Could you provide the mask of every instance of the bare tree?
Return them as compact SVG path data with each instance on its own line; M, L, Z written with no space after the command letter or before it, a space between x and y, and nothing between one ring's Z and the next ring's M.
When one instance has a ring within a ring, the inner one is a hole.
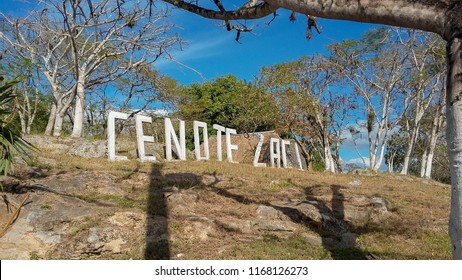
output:
M61 31L61 25L53 19L48 18L46 9L41 12L33 11L24 18L13 19L1 14L0 15L4 20L5 26L0 32L0 36L6 49L25 60L30 60L32 65L35 65L45 78L49 86L53 99L49 120L45 132L46 135L51 135L54 129L60 133L64 116L72 102L75 95L75 83L72 82L72 77L67 57L71 47L67 44L67 40ZM45 88L44 83L40 87Z
M32 59L34 63L41 65L41 69L51 86L54 97L54 102L46 134L61 135L63 119L74 101L73 124L72 137L82 137L86 102L86 90L101 84L107 83L124 75L138 66L151 63L155 61L179 41L178 37L170 34L171 25L167 24L165 20L168 14L167 10L158 8L154 13L150 8L150 4L143 1L134 0L117 2L110 0L98 0L90 1L50 0L43 2L42 11L32 13L24 19L10 19L3 15L11 27L10 32L1 32L0 37L6 40L21 56Z
M442 138L440 134L444 124L444 113L445 105L444 100L446 96L446 89L441 85L442 90L439 96L435 105L426 112L427 118L428 116L431 122L429 132L425 132L426 142L425 140L426 145L422 154L420 176L426 178L431 178L434 155L435 155L435 150L439 140L437 140Z
M402 47L393 35L390 29L381 28L368 32L360 40L340 42L329 46L333 54L332 62L343 77L345 82L354 88L356 95L356 100L361 106L364 115L360 124L366 129L369 149L369 169L378 172L383 162L387 143L393 131L398 125L408 106L409 97L403 95L398 85L404 81L406 73L401 68L408 55L402 52Z
M217 4L218 10L207 9L200 5L203 1L163 0L171 4L204 17L228 22L239 19L253 19L265 17L274 13L280 8L290 10L305 15L312 19L308 21L308 27L317 27L313 17L317 17L383 24L423 30L439 34L447 43L447 88L446 107L448 152L450 163L452 185L451 210L449 224L449 231L451 238L454 259L462 259L462 105L462 16L462 1L458 0L331 0L267 0L263 1L251 0L234 10L226 10L220 0L213 0Z
M166 24L164 20L168 13L164 10L158 8L154 15L148 4L138 1L126 1L118 2L107 0L92 1L92 5L87 1L79 1L57 0L51 4L63 21L65 26L65 31L71 47L72 58L71 62L76 84L76 97L74 109L74 124L72 137L81 137L83 128L85 103L86 99L85 89L97 85L107 83L126 74L132 69L144 64L153 63L170 47L178 42L178 38L169 34L171 26Z
M411 156L421 131L421 124L426 113L436 100L441 100L444 85L443 85L445 69L444 66L444 50L442 40L435 35L414 30L405 30L393 29L398 37L399 42L410 55L407 60L403 64L402 68L406 68L406 80L401 84L400 88L408 97L410 110L404 112L403 123L403 127L407 133L407 142L401 174L408 174ZM437 120L441 118L443 111L437 109L434 116ZM428 142L431 147L436 142L436 139L433 139ZM430 135L436 138L436 131ZM437 124L433 129L437 129ZM423 163L424 167L427 164ZM440 98L437 98L439 94Z

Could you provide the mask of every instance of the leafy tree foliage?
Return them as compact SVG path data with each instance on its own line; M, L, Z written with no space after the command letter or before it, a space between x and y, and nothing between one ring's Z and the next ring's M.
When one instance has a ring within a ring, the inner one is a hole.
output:
M273 100L263 91L251 84L238 79L232 75L225 75L227 76L216 78L214 81L201 84L196 83L182 88L176 97L178 105L178 115L185 120L197 120L206 122L211 125L218 124L231 128L235 128L240 133L270 130L276 128L277 117Z

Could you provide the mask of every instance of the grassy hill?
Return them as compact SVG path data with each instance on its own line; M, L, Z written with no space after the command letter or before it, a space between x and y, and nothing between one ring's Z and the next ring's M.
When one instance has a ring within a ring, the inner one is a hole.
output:
M141 163L137 161L111 162L105 159L89 159L41 150L35 162L35 167L19 166L15 177L3 177L4 194L17 205L26 192L32 194L18 218L0 240L2 258L19 258L62 259L326 259L451 259L451 253L447 227L450 195L450 187L430 180L392 174L336 174L301 171L293 169L255 168L250 165L212 161L206 162L187 161L183 162ZM1 207L0 227L4 227L12 212Z

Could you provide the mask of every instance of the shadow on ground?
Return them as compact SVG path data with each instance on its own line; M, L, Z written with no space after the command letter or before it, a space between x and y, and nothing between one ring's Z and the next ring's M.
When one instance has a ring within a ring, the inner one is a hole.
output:
M314 189L327 186L315 186L303 187L305 198L301 203L306 203L315 206L319 213L323 213L320 221L293 207L277 205L270 202L248 197L217 186L221 179L214 174L208 175L206 180L201 176L191 173L180 173L162 174L162 164L152 164L147 212L148 216L148 224L146 234L146 244L145 259L170 259L168 219L169 213L166 200L166 193L172 192L172 188L179 192L194 187L213 192L218 195L231 199L238 203L246 205L253 204L270 206L287 216L292 222L302 225L320 236L322 240L322 245L330 254L333 259L370 259L371 254L354 245L342 247L337 245L342 243L346 235L350 239L349 244L356 244L356 238L367 229L363 228L358 228L345 220L345 196L340 185L330 185L331 199L327 202L320 199L313 193ZM334 226L329 223L336 223ZM211 175L214 179L210 180ZM156 238L152 236L161 236Z
M169 232L168 229L168 209L167 207L164 193L165 191L163 182L165 179L162 173L163 164L153 164L151 168L147 205L147 214L146 239L144 258L148 260L165 260L170 259Z

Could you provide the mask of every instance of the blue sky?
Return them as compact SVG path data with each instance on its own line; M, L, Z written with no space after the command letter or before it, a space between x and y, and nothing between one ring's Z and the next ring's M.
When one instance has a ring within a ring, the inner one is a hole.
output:
M375 26L370 24L333 20L318 19L318 24L321 28L321 34L317 34L313 29L313 37L307 41L305 37L307 18L302 15L297 15L297 20L293 23L289 21L290 11L278 10L279 16L269 25L265 24L273 17L266 18L246 23L253 28L253 32L241 34L240 43L235 42L236 33L233 31L229 32L222 26L222 22L205 19L193 14L175 8L170 19L176 26L174 30L186 43L181 50L171 52L177 62L163 60L157 61L154 65L160 72L166 74L184 84L209 80L228 74L234 75L241 79L251 81L261 67L297 59L302 56L306 56L316 53L327 53L326 45L346 39L354 39ZM25 14L30 4L37 2L30 0L0 0L0 11L7 14ZM340 156L345 160L360 162L356 153L350 142L345 144ZM361 140L361 153L367 156L366 142Z
M283 10L278 11L279 15L268 27L267 23L272 17L267 18L248 23L249 26L253 26L253 32L241 34L240 44L235 41L236 31L227 32L224 27L220 26L221 22L202 18L196 15L179 10L175 10L172 19L177 26L176 30L189 45L185 47L183 51L175 53L176 60L190 67L202 75L173 63L161 62L156 64L160 70L185 84L192 82L200 82L204 79L212 79L229 73L246 80L251 80L261 67L297 59L302 56L306 56L316 53L326 53L326 45L340 41L347 38L358 38L361 34L370 29L373 25L343 21L318 19L318 23L322 29L322 33L318 34L314 31L311 40L305 40L307 18L302 15L298 15L297 20L293 23L289 21L290 12Z

